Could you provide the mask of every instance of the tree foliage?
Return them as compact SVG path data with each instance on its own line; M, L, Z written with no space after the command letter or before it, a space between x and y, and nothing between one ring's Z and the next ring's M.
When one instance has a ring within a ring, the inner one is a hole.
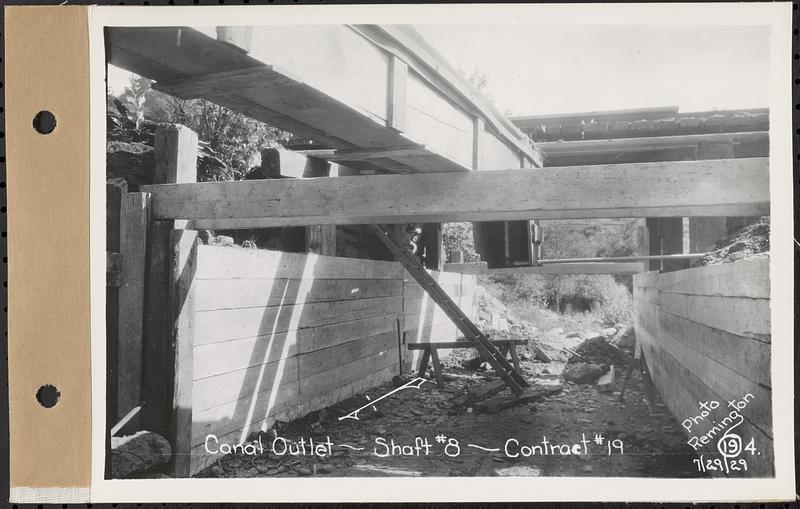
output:
M142 129L145 123L177 123L185 125L197 133L201 146L220 161L220 165L200 165L198 179L202 181L217 180L240 180L251 167L258 164L260 151L272 147L290 138L289 134L276 128L203 99L183 100L152 89L152 81L146 78L133 75L127 87L117 98L109 94L109 108L112 103L119 113L136 119L136 129Z
M473 230L473 224L468 223L444 223L442 226L442 236L445 252L448 253L454 250L463 252L465 260L470 261L474 260L478 257L474 247Z

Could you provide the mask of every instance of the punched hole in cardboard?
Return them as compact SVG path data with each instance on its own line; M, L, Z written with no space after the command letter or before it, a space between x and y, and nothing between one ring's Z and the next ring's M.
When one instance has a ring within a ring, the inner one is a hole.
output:
M42 110L35 115L33 121L33 128L39 133L45 135L52 133L55 129L57 124L55 116L50 111Z
M58 402L61 395L59 391L55 386L47 384L40 387L35 395L37 400L44 408L53 408Z

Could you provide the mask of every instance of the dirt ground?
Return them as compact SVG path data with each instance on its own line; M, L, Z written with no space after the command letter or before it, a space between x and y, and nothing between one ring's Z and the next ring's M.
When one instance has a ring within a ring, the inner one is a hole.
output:
M445 387L439 390L433 381L422 383L420 389L409 387L398 391L359 412L358 419L338 419L414 379L413 375L388 383L329 408L258 435L264 449L252 454L224 454L213 466L198 474L202 477L328 476L565 476L682 478L701 477L692 460L696 457L685 441L680 425L669 414L644 371L635 368L621 402L618 397L627 372L624 363L616 363L617 376L612 392L601 392L596 385L577 385L557 379L563 364L535 362L530 347L521 346L522 371L532 385L561 391L533 402L483 414L479 403L457 405L467 390L496 380L491 371L478 372L462 367L464 360L475 355L472 349L457 350L445 363ZM507 387L495 397L514 399ZM292 455L288 451L303 452L307 454Z

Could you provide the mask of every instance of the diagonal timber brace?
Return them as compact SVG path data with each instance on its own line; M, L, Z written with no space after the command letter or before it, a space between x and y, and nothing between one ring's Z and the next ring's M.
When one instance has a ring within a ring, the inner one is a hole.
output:
M409 252L398 245L383 226L370 225L371 229L382 243L396 258L453 322L464 335L466 339L474 345L483 359L491 365L497 373L506 383L515 395L520 396L529 385L527 381L494 345L460 309L438 284Z

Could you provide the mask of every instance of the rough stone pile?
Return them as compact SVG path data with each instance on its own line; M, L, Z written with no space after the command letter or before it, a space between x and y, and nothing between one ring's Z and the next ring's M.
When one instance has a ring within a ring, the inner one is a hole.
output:
M160 476L152 473L153 469L169 461L171 454L171 449L167 440L158 434L147 431L140 431L132 435L111 438L111 477L115 479L138 478Z

